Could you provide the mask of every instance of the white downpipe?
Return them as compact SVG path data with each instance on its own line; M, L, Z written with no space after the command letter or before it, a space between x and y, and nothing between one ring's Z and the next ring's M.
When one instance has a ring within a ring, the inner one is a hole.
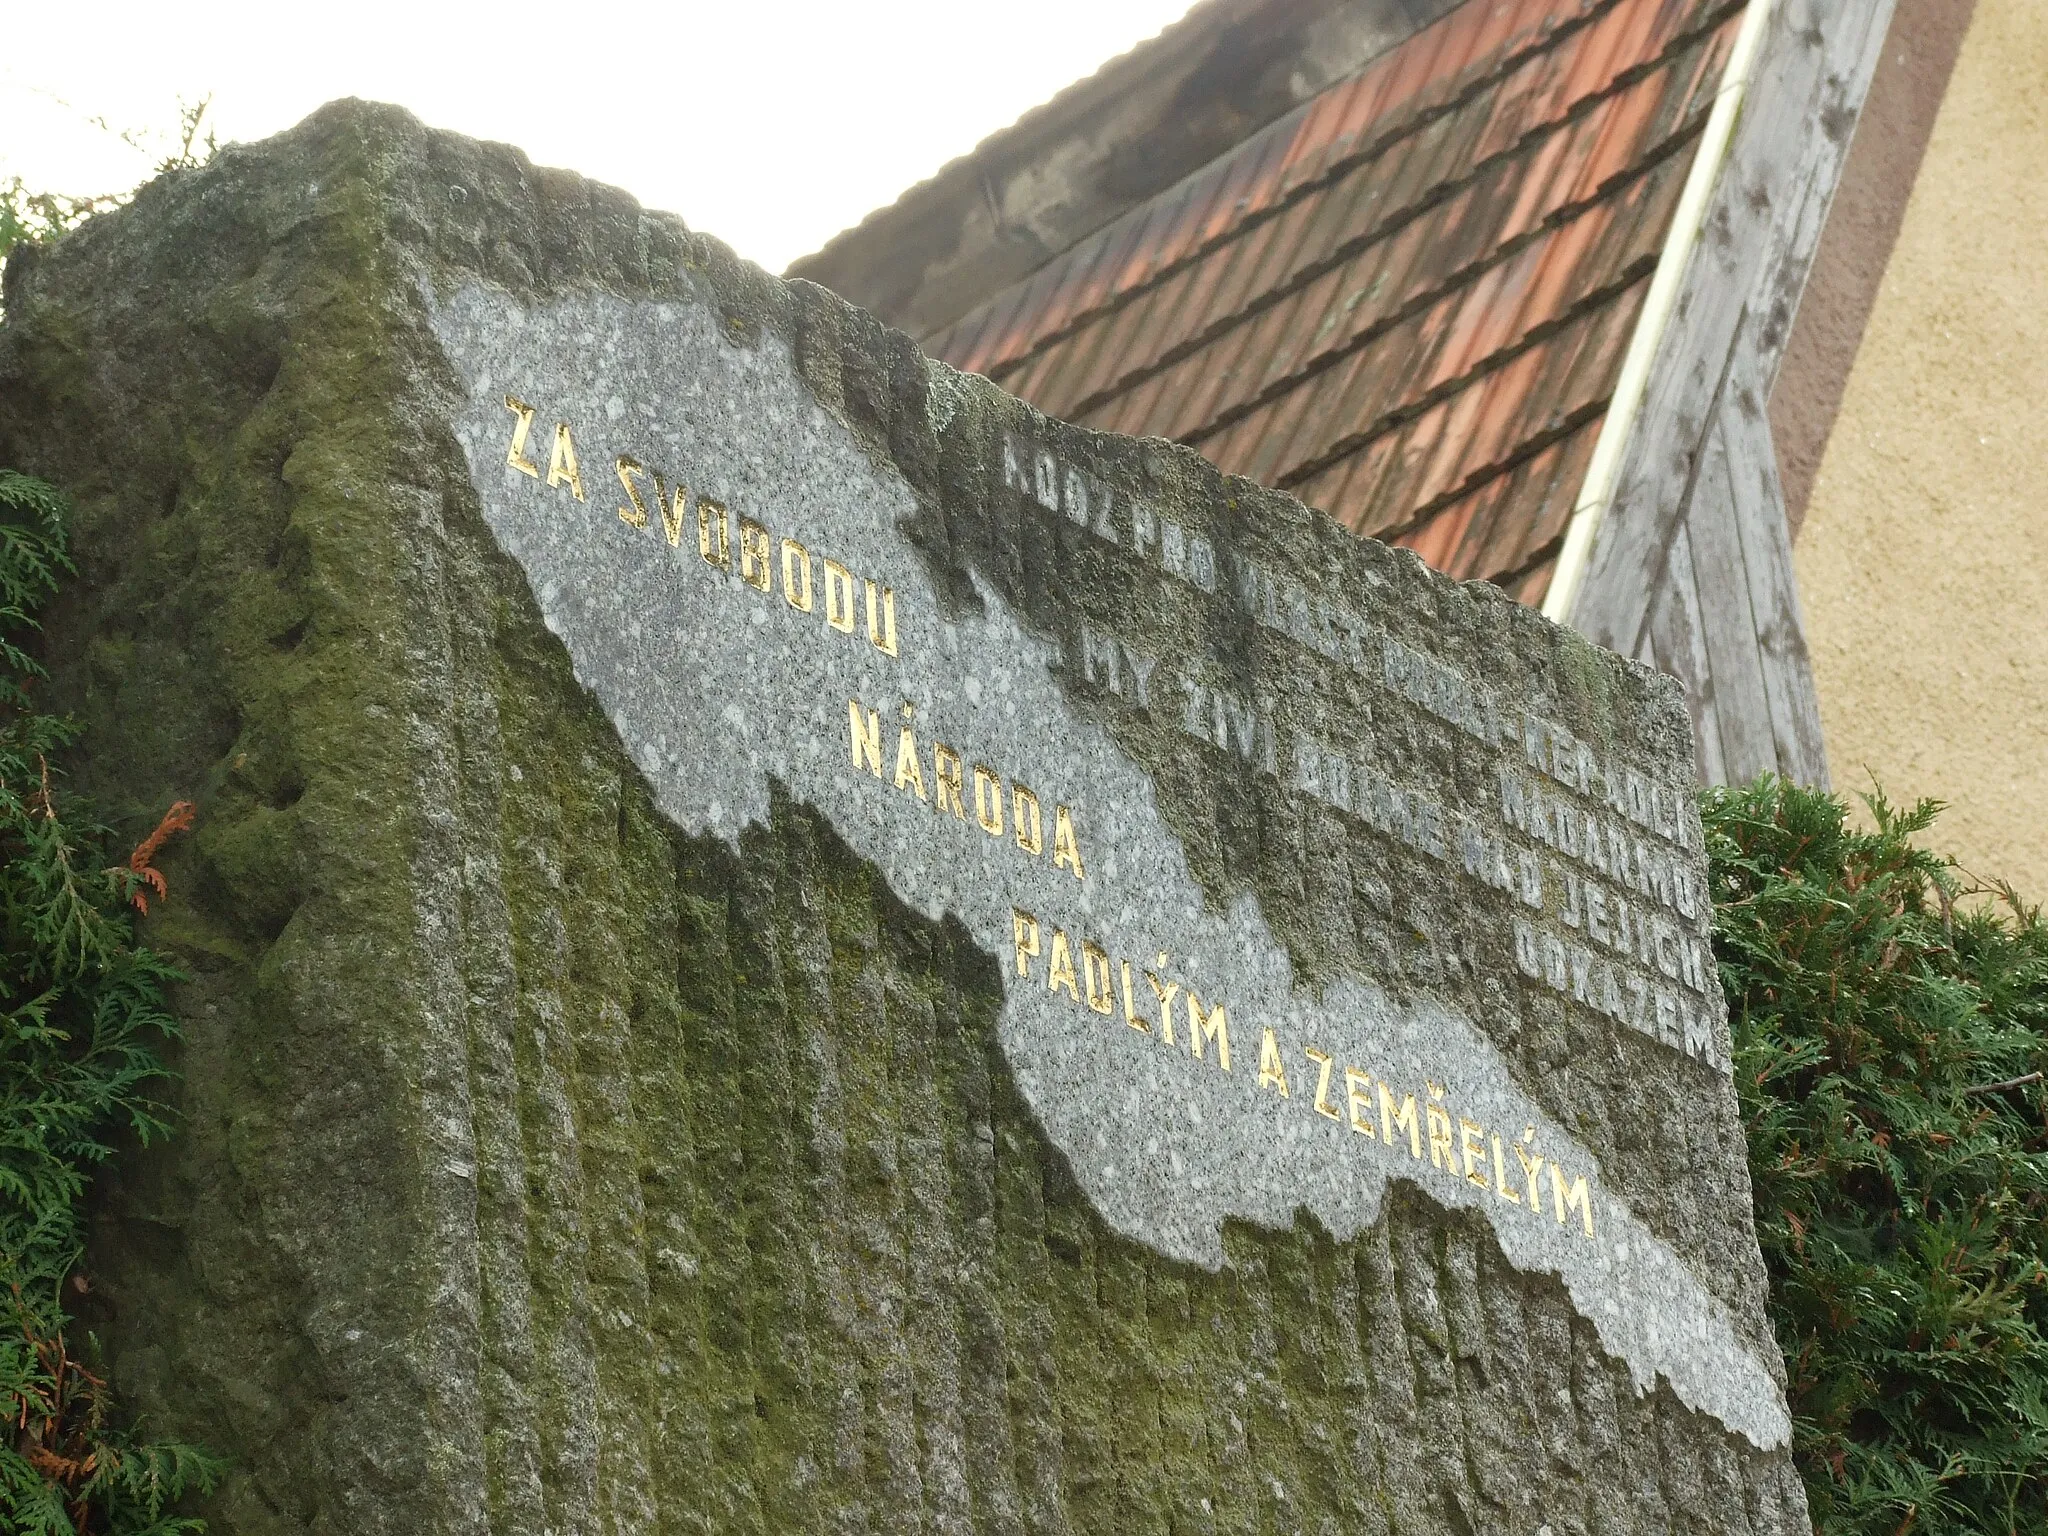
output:
M1613 496L1622 457L1645 396L1651 368L1675 304L1730 145L1772 7L1772 0L1750 0L1653 277L1643 312L1633 333L1542 609L1546 618L1567 623L1586 573L1599 529Z

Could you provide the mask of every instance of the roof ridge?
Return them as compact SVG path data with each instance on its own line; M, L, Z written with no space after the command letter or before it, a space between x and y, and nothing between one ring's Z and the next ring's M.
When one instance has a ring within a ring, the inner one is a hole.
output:
M1143 280L1070 317L1062 325L1032 338L1030 347L990 368L989 377L999 380L1095 320L1131 304L1221 247L1246 237L1368 161L1374 160L1467 104L1545 50L1596 25L1631 0L1597 0L1577 16L1503 55L1496 68L1473 78L1458 94L1410 117L1376 139L1337 158L1276 200L1150 272ZM1618 73L1603 90L1581 98L1545 127L1553 131L1637 83L1720 28L1747 0L1719 0L1694 27L1671 38L1656 56ZM1392 56L1391 52L1325 90L1184 179L1177 187L1210 172L1220 160L1247 153L1247 146L1290 127L1298 132L1300 121L1331 93L1351 85ZM1176 188L1168 188L1054 259L1057 263L1077 260L1081 252L1112 238L1120 227L1149 215ZM1345 244L1342 255L1316 269L1315 276L1366 247L1384 230L1393 230L1436 205L1434 197L1412 205L1398 223L1392 220ZM990 298L939 333L958 332L971 320L1040 278L1043 268ZM1456 9L1400 46L1410 48L1459 15ZM1474 168L1489 169L1523 148L1531 135Z
M1305 197L1458 107L1560 36L1575 32L1628 0L1591 0L1582 15L1547 33L1521 50L1502 58L1500 69L1474 80L1466 90L1350 152L1289 190L1283 198L1217 233L1106 302L1076 314L1062 327L1034 339L1031 349L1000 365L1007 369L1026 360L1046 345L1061 340L1094 316L1115 310L1210 252L1277 217ZM934 334L941 335L958 329L1058 263L1075 260L1083 249L1110 241L1121 227L1148 218L1157 206L1228 159L1248 153L1248 147L1298 127L1332 93L1350 87L1400 53L1452 24L1468 0L1460 0L1450 11L1351 74L1344 76L1169 186L1056 255L1043 266L990 297Z
M984 135L973 147L943 162L928 175L904 188L893 200L870 211L826 240L818 249L796 259L799 263L828 254L833 248L879 222L956 169L980 157L1000 141L1034 123L1049 117L1063 104L1084 91L1105 74L1166 43L1174 34L1197 27L1201 19L1230 5L1234 0L1194 0L1185 13L1159 30L1100 63L1094 70L1065 86L1045 100L1025 110L1011 122Z

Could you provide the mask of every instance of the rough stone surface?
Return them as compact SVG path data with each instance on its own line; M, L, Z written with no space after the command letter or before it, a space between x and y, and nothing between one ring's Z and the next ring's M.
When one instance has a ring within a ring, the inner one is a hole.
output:
M225 1449L237 1471L209 1513L221 1531L1005 1530L1799 1531L1712 960L1684 711L1667 683L1179 451L1052 424L815 288L782 285L616 192L349 102L176 176L9 274L0 348L0 460L54 479L75 497L83 578L50 629L58 693L91 727L86 786L139 824L175 789L202 804L153 935L188 966L180 1138L126 1159L98 1199L95 1312L120 1388L161 1427Z

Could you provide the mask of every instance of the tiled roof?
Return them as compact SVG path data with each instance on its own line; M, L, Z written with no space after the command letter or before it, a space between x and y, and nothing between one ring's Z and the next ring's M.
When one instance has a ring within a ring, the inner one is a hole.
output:
M1170 437L1193 445L1223 468L1290 490L1358 531L1409 546L1454 576L1491 578L1532 604L1541 596L1742 9L1741 0L1469 0L1448 15L923 341L929 351L961 368L986 374L1054 416L1119 432Z

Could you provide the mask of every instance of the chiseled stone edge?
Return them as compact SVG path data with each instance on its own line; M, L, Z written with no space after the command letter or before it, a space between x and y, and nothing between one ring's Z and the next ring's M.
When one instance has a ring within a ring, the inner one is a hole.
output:
M1283 1226L1304 1206L1341 1239L1376 1221L1389 1179L1382 1148L1252 1087L1262 1027L1349 1059L1398 1065L1414 1088L1433 1081L1459 1111L1491 1127L1535 1126L1538 1149L1563 1149L1589 1173L1596 1161L1520 1090L1495 1046L1469 1021L1444 1006L1398 1007L1370 984L1341 981L1316 1000L1295 988L1290 962L1251 897L1213 912L1156 805L1151 777L1069 702L1051 671L1055 649L1010 617L994 591L980 590L983 616L946 621L927 570L897 527L916 510L907 482L887 475L811 393L778 335L735 345L709 305L634 302L591 291L525 310L509 296L474 283L432 302L436 329L469 398L456 427L492 532L527 574L546 621L614 722L666 813L687 830L736 842L743 827L766 820L771 777L817 807L907 903L935 918L949 911L1006 961L1014 906L1102 941L1113 955L1167 951L1187 985L1228 1000L1242 1068L1228 1077L1113 1020L1095 1020L1042 988L1009 984L1000 1035L1021 1087L1092 1201L1116 1228L1166 1254L1215 1267L1226 1216ZM1554 1274L1643 1391L1661 1374L1680 1398L1769 1450L1786 1444L1790 1429L1775 1378L1676 1254L1603 1189L1597 1193L1599 1246L1459 1180L1416 1179L1435 1201L1481 1209L1516 1267ZM832 650L817 623L704 568L690 539L678 550L613 515L612 456L640 449L691 467L774 528L887 583L898 593L902 656L887 663L861 637ZM911 700L922 743L945 739L1059 800L1088 808L1089 881L1018 859L969 824L956 840L852 769L847 747L848 696L881 710ZM577 421L591 498L565 515L563 498L505 464L506 394L523 391L550 417Z

